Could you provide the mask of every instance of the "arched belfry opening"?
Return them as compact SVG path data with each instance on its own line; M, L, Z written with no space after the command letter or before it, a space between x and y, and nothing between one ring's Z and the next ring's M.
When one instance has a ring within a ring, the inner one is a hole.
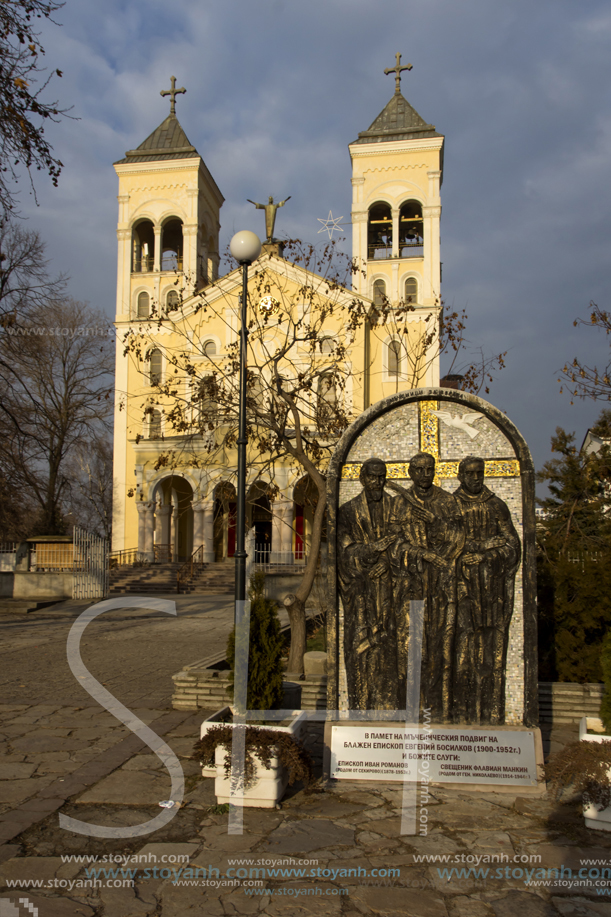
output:
M132 272L137 273L152 272L154 268L155 242L154 224L151 220L146 219L138 222L134 227L132 233Z
M376 202L369 208L368 219L368 260L392 258L392 214L390 205L383 202Z
M424 238L422 207L421 203L415 200L410 200L403 203L400 209L399 226L399 251L400 257L422 257Z
M183 225L180 219L173 217L165 221L162 227L161 244L161 271L183 271Z

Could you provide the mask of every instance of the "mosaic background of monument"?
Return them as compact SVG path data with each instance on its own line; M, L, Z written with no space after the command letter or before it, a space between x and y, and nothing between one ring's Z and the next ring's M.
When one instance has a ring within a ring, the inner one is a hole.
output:
M507 504L522 546L522 557L515 579L514 610L510 625L506 667L505 720L507 725L524 723L525 681L524 597L523 583L524 551L523 486L521 466L516 449L507 435L481 409L489 406L482 399L446 390L424 390L431 392L428 397L395 406L371 420L353 441L343 462L339 466L338 507L360 494L362 487L358 476L362 462L374 455L387 463L387 481L393 480L407 488L412 485L407 472L409 459L420 450L434 455L436 462L436 484L451 494L459 488L458 463L469 454L485 459L485 485ZM341 599L337 594L338 684L338 707L341 712L349 709L343 649L344 639L344 614ZM478 411L479 417L475 422L463 423L462 417ZM381 402L367 413L380 411ZM397 395L385 400L397 400Z

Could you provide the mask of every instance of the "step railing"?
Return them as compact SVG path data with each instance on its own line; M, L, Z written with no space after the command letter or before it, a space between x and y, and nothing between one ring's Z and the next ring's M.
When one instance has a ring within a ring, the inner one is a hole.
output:
M196 575L203 570L206 565L204 561L204 546L200 545L193 553L189 559L177 570L177 594L181 593L181 585L185 584Z
M113 568L120 566L139 564L146 563L144 553L139 551L137 548L129 549L111 552L109 556L110 560L110 567Z

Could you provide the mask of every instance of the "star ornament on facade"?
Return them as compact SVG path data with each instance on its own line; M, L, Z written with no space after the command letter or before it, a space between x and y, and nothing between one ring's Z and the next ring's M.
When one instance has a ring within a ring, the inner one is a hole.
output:
M333 218L331 209L328 216L327 220L318 218L318 222L321 222L322 227L318 232L318 234L327 231L330 240L332 237L332 233L336 230L341 232L340 225L343 225L339 222L343 219L343 215L338 218Z

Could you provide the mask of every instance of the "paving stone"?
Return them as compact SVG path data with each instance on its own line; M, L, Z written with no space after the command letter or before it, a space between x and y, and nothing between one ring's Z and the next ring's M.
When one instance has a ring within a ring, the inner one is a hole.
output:
M299 854L322 848L354 844L354 829L336 826L333 822L320 819L304 820L286 822L270 834L263 848L271 854Z
M353 803L370 807L375 807L384 805L386 801L381 795L376 794L363 790L355 790L341 795L342 800L349 803Z
M0 846L0 864L1 864L12 858L17 856L21 851L21 845L17 844L4 844Z
M170 778L166 771L158 776L135 771L133 772L115 771L78 797L78 802L90 804L156 805L160 801L168 798L168 794L170 790Z
M372 913L384 917L447 917L448 913L443 898L434 892L423 890L418 890L395 887L387 887L361 886L352 893L350 903L366 914Z
M82 869L82 864L74 863L63 863L61 857L46 857L25 856L11 858L0 865L0 878L5 880L9 879L26 880L49 879L55 877L68 879L76 877Z
M11 780L30 777L36 769L37 765L33 763L11 763L0 760L0 780Z
M18 805L28 798L33 796L53 782L54 777L50 776L44 776L39 778L19 779L0 782L0 802L7 802L13 807Z
M23 736L13 742L13 747L24 752L28 755L34 755L40 752L63 751L74 751L85 748L89 745L89 741L73 736L62 736L55 734L44 734L37 730L35 733Z
M256 895L247 895L244 887L239 886L229 893L222 893L221 898L222 904L227 915L238 914L257 914L260 908L262 896Z
M315 803L311 804L300 805L300 811L308 817L324 817L332 820L348 817L357 813L363 812L365 804L352 804L334 799L325 800L318 797Z
M474 839L474 846L478 848L498 850L502 853L513 853L513 846L510 836L505 832L490 832L485 834L477 835Z
M606 903L598 901L594 901L583 897L565 898L552 897L552 902L562 916L563 917L611 917L611 903Z
M512 891L507 896L490 902L495 917L558 917L558 913L552 905L535 894L521 891Z
M246 833L234 835L227 834L227 825L221 826L213 826L204 828L200 833L204 846L204 851L199 858L206 857L206 852L211 849L221 852L233 854L251 850L254 846L262 840L263 834Z
M129 867L137 865L143 869L147 867L181 866L186 865L199 851L201 844L179 843L167 842L165 843L149 843L140 849L128 863Z
M216 798L213 779L202 779L193 790L185 795L184 804L192 805L196 808L207 809L216 804Z
M165 882L160 891L163 917L183 917L187 915L191 917L201 917L205 915L209 917L224 917L224 910L219 898L206 894L207 888L175 885Z
M123 770L142 770L146 769L153 770L158 770L165 767L156 754L137 754L125 763L122 767Z
M343 902L350 900L341 888L330 884L320 883L313 884L297 883L277 888L269 903L265 906L264 913L270 917L328 917L335 917L340 914Z
M487 904L472 897L461 896L452 900L449 904L450 913L451 917L491 917L492 913L491 908Z
M578 847L549 844L538 844L535 851L541 858L540 863L531 865L548 868L558 868L563 865L572 869L579 869L581 865L580 861L582 857L593 857L608 858L608 851L598 852L594 850L592 852L583 850Z
M40 917L93 917L95 911L85 903L76 902L64 897L43 897L39 895L34 895L28 892L27 898L28 904L37 909ZM19 898L26 897L22 892L15 892L8 894L0 894L0 901L5 900L12 901L17 908ZM15 912L15 917L27 912L22 909Z
M440 833L433 832L425 836L415 835L411 836L405 835L401 838L404 844L415 849L419 855L451 854L461 851L460 845L454 840Z
M359 846L376 850L384 848L393 848L397 847L399 843L396 839L385 837L384 836L371 831L361 831L357 836L357 842Z
M154 913L156 909L156 905L147 904L137 898L134 888L109 888L104 886L97 890L105 909L105 913L114 917L148 917Z
M390 817L385 819L376 820L374 824L371 826L373 831L386 837L390 837L397 838L401 836L401 817Z

